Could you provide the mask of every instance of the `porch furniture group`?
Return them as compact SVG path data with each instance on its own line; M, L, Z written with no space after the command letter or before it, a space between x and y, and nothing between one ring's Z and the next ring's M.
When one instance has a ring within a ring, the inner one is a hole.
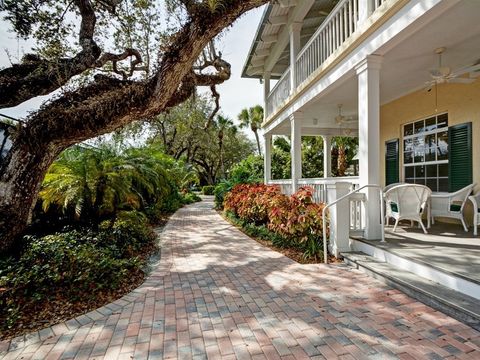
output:
M467 199L472 202L474 209L474 235L477 235L477 226L480 222L480 193L474 196L470 196L476 184L471 184L453 193L434 193L426 186L418 184L401 183L389 184L384 189L385 213L387 225L390 218L395 219L395 224L393 230L395 233L399 220L410 220L413 227L413 221L417 222L424 232L427 233L426 229L430 228L430 222L434 225L436 217L450 218L460 220L465 231L468 231L463 212ZM427 228L423 225L422 217L426 210L427 216Z

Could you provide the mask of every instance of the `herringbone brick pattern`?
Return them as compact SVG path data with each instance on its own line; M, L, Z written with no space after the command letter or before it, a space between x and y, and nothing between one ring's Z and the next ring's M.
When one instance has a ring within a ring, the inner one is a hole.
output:
M428 359L480 359L480 334L467 326L412 299L345 265L301 265L253 241L228 224L211 209L212 201L203 201L180 210L173 216L162 234L162 259L147 281L138 289L114 303L70 321L12 341L0 343L0 353L7 359L218 359Z

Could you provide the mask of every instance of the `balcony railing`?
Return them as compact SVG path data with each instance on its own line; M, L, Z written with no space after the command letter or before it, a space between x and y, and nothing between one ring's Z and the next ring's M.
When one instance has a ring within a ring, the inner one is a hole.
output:
M301 85L330 57L358 30L360 24L369 16L388 0L341 0L337 4L314 34L303 48L298 55L294 65L295 79L294 88L296 89ZM266 117L274 114L291 94L290 73L290 67L280 79L267 98L266 107Z
M287 69L285 73L284 73L270 93L267 99L267 108L266 110L267 114L272 114L275 110L279 108L282 103L289 97L291 88L290 69Z
M359 18L358 0L341 0L335 7L307 43L299 54L296 61L296 86L301 85L307 78L311 74L323 64L329 56L343 44L357 29Z

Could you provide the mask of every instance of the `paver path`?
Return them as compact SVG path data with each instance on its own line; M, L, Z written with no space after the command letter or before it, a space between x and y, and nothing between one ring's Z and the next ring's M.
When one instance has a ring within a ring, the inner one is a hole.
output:
M228 224L212 208L212 202L208 200L181 209L171 218L162 235L163 240L162 261L143 286L121 300L64 324L14 341L4 358L41 359L66 358L151 359L173 358L184 359L196 358L250 359L336 358L349 359L377 358L428 359L454 358L480 359L480 334L474 330L345 265L300 265L278 253L263 247Z

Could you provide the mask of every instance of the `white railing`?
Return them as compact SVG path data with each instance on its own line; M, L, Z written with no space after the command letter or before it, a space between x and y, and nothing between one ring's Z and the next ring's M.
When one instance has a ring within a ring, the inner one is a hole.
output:
M292 195L292 183L290 179L283 179L279 180L271 180L267 183L270 185L277 185L280 187L280 191L284 194L289 196Z
M317 203L326 203L328 194L328 184L333 184L340 181L343 182L350 182L352 191L359 187L359 177L353 176L349 176L345 177L340 177L318 178L303 178L298 180L297 190L299 187L308 186L313 189L313 201ZM292 184L291 179L284 179L280 180L271 180L267 183L273 185L278 185L282 193L289 196L292 195Z
M302 84L307 78L311 74L323 64L327 58L345 42L356 30L358 25L359 19L358 0L341 0L330 13L307 43L303 49L299 54L296 61L296 86Z
M349 198L350 216L350 222L349 220L350 228L350 235L355 236L362 235L365 229L364 219L364 215L365 197L363 193L355 193Z
M373 0L373 9L374 11L381 6L381 5L387 1L388 0Z
M273 113L277 109L278 109L283 102L289 97L291 89L290 70L291 69L287 69L285 73L284 73L270 93L267 98L266 107L266 114L267 116Z
M304 178L298 180L298 187L305 186L310 186L313 190L313 198L314 202L319 203L326 203L328 198L327 197L327 185L340 181L345 182L350 182L352 185L351 190L357 189L359 182L359 178L351 176L352 177L340 177L318 178Z
M308 79L308 77L318 69L337 50L356 32L363 21L389 0L340 0L306 44L297 56L294 66L294 90ZM283 75L271 92L267 98L266 111L267 117L273 114L279 109L281 104L291 95L290 76L290 67Z
M328 263L327 236L327 221L326 212L328 209L342 201L356 202L360 202L360 206L365 206L365 199L364 195L360 193L361 190L369 188L373 188L379 190L379 197L380 201L378 205L380 210L381 236L381 242L385 241L384 224L384 219L383 192L382 188L378 185L370 184L369 185L365 185L356 189L328 204L322 209L323 233L324 260L325 263ZM361 218L361 213L354 216L356 217L358 216ZM352 206L350 206L350 211L352 211ZM349 214L350 220L352 219Z

